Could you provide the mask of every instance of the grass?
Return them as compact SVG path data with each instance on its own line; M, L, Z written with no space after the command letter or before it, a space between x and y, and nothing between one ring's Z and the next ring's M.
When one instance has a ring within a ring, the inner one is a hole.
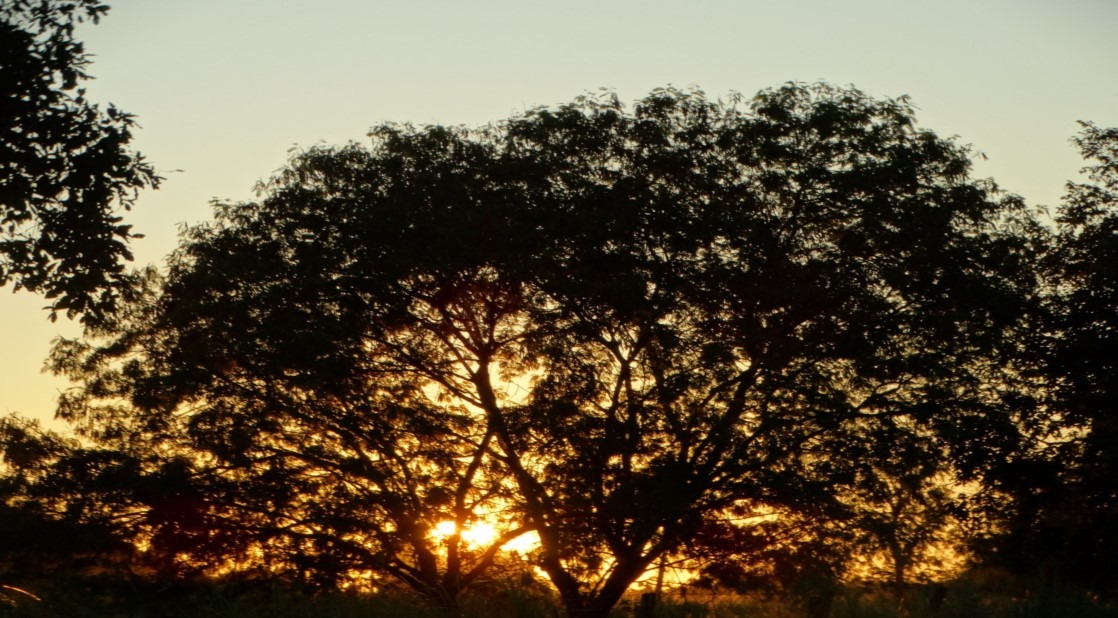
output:
M278 588L228 589L190 589L159 587L121 589L93 584L63 592L44 592L40 601L17 595L0 596L0 618L446 618L444 614L409 597L391 594L370 595L343 593L305 595ZM951 584L941 604L934 609L930 590L911 590L900 600L890 591L848 587L839 591L831 606L830 618L1118 618L1118 605L1072 589L1050 588L1028 591L1015 596L1006 591L992 590L965 581ZM663 599L655 608L654 618L801 618L807 615L802 604L786 599L705 594ZM463 618L550 618L563 615L545 590L508 584L462 600ZM635 617L635 601L626 601L613 612L615 618Z

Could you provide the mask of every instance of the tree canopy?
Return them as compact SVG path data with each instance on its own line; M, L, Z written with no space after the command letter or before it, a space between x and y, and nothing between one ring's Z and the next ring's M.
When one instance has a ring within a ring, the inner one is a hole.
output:
M1118 344L1118 181L1118 130L1084 122L1080 133L1073 141L1087 162L1083 181L1068 183L1064 200L1057 212L1057 228L1046 252L1044 313L1027 341L1033 360L1031 379L1040 387L1035 390L1039 413L1029 426L1034 447L1001 467L996 486L1012 495L1004 535L993 545L991 558L1015 570L1112 593L1118 590L1118 580L1107 565L1118 548L1118 468L1118 416L1118 369L1113 352Z
M109 8L95 0L1 0L0 5L0 249L0 286L13 282L15 287L43 293L51 302L51 316L84 314L86 320L95 320L114 303L126 277L124 262L132 258L127 243L134 235L118 213L129 208L141 188L158 185L159 178L141 156L129 149L134 118L111 105L103 110L86 99L83 87L89 59L81 42L74 39L75 25L87 20L97 21Z
M244 530L262 554L329 581L362 570L396 578L445 603L487 571L502 543L529 530L540 537L528 560L546 573L571 616L603 616L659 557L683 551L737 514L793 513L819 522L852 516L851 494L886 501L890 486L918 490L935 473L970 480L1018 445L1018 417L1006 390L1005 332L1017 327L1035 292L1029 212L989 182L969 178L970 150L917 126L907 99L875 99L853 89L792 83L743 100L711 101L702 92L660 89L628 108L608 94L532 111L485 128L385 125L371 131L372 142L299 151L252 202L217 204L215 222L187 228L164 276L151 275L147 294L85 340L61 343L51 363L80 384L64 398L59 412L103 444L144 454L152 471L169 458L178 460L192 511L205 516L208 530ZM471 545L460 532L479 518L496 523L496 539ZM432 534L444 520L458 524L449 538Z

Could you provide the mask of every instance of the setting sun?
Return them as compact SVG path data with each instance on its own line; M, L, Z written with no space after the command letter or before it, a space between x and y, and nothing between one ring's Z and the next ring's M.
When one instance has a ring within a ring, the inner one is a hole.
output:
M485 548L496 541L500 533L492 524L482 521L476 521L463 529L461 533L462 540L472 549ZM540 537L534 532L528 532L510 540L502 546L503 550L524 554L538 546ZM454 534L457 528L455 522L448 520L437 523L431 532L431 538L440 541L444 540Z
M487 546L497 539L498 533L492 525L484 522L474 522L473 524L463 529L460 536L471 548L475 548ZM438 523L432 531L431 536L437 540L443 540L454 534L458 530L455 522L447 520Z

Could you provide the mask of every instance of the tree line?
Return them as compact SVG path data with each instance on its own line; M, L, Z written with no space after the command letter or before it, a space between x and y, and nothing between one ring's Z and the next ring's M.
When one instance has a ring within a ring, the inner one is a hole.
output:
M94 18L103 6L45 1L4 3L4 37L30 60L3 66L9 101L48 101L31 118L68 115L111 131L115 166L93 171L111 197L84 202L74 174L37 171L54 132L32 128L26 112L4 116L8 132L44 145L14 154L4 173L52 180L56 192L4 201L4 275L87 318L84 337L57 342L47 365L72 381L57 410L75 434L60 436L14 416L0 424L2 517L13 529L58 530L84 539L47 549L41 538L11 535L0 552L2 578L94 564L174 580L228 573L320 589L394 582L453 612L464 592L500 575L542 572L570 616L606 616L637 579L666 559L687 559L706 579L733 586L826 587L849 573L856 554L883 556L887 580L904 587L946 546L978 563L1113 594L1106 561L1115 554L1115 367L1118 131L1086 123L1075 141L1089 165L1052 218L971 173L972 150L917 125L912 104L825 84L792 84L716 101L697 90L658 89L629 107L607 92L480 127L379 125L366 142L304 149L261 185L256 201L214 203L214 220L186 228L164 267L125 272L127 229L111 211L158 178L127 148L129 117L111 110L98 125L77 102L57 109L74 82L49 82L65 68L39 66L44 41L65 41L71 68L85 66L80 46L68 38L78 6ZM56 211L82 223L93 212L108 228L63 227L100 250L50 243ZM12 72L28 67L56 98L22 94ZM539 539L523 556L502 549L527 534ZM481 542L462 533L480 521L495 531ZM69 145L74 161L104 149Z

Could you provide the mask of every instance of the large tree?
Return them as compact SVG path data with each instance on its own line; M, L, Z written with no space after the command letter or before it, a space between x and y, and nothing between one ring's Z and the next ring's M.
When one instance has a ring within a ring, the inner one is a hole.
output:
M74 39L74 27L87 20L97 21L109 8L96 0L0 0L0 286L13 282L15 287L43 293L49 300L52 318L61 312L71 315L82 313L89 320L97 319L113 305L126 276L124 262L132 258L127 243L134 235L118 214L131 206L139 189L157 184L159 179L140 155L129 149L134 118L111 105L103 110L86 99L83 87L89 58L81 42Z
M224 516L303 540L301 550L403 579L446 600L477 570L463 568L460 538L443 553L429 531L439 522L494 518L506 539L528 528L540 537L532 560L546 572L571 616L603 616L658 557L678 550L724 512L791 512L808 519L848 513L839 497L873 472L874 460L896 461L895 440L913 444L965 478L1015 446L1015 418L1003 395L999 347L1033 288L1029 252L1020 232L1031 223L1018 200L998 198L992 183L969 179L969 150L916 126L910 104L825 85L789 84L746 101L713 102L699 92L657 90L628 110L611 96L588 97L482 128L383 126L372 131L373 145L312 148L264 185L261 201L219 205L215 222L188 229L157 291L112 327L58 347L56 367L80 382L60 411L101 441L189 455L196 474L240 482L238 490L201 496ZM470 563L484 568L499 540Z

